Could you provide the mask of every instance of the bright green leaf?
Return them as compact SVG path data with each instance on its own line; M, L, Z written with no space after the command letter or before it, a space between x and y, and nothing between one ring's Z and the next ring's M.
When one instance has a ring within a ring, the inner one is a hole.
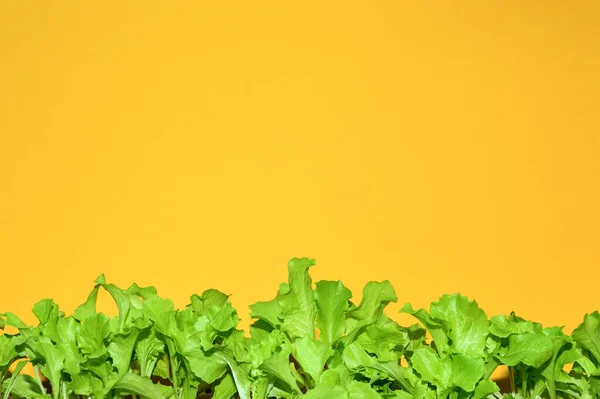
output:
M349 399L382 399L382 396L378 393L366 382L352 381L346 388L347 393Z
M106 353L106 347L104 341L107 337L110 331L109 318L101 313L90 315L82 324L77 339L78 346L83 354L87 355L90 358L98 358L102 356Z
M115 384L113 388L127 394L137 395L147 399L166 399L159 387L152 383L150 379L136 375L137 374L128 373L123 375L119 381Z
M171 314L174 308L174 303L170 300L157 297L153 297L146 300L143 305L144 313L150 320L154 322L154 325L157 331L164 335L168 335L170 331L170 326L172 318Z
M543 334L529 333L512 335L508 339L508 347L505 353L497 357L506 365L511 366L515 366L520 363L534 367L539 367L551 357L553 352L552 338Z
M306 393L302 398L309 399L348 399L348 395L346 391L343 387L337 386L318 385L318 386L311 390Z
M226 374L224 378L215 386L214 395L213 393L212 399L230 399L234 396L237 391L235 383L231 374Z
M485 312L480 309L476 301L471 301L466 297L459 294L454 295L445 295L441 297L439 301L431 304L430 311L431 317L443 326L446 333L452 343L451 348L452 352L466 355L483 356L486 345L486 340L489 333L489 323Z
M279 305L282 310L282 330L288 334L292 339L307 336L315 338L315 329L316 307L312 285L312 281L308 272L309 268L315 265L314 259L302 258L303 259L294 258L288 263L289 285L283 284L278 293L277 298Z
M296 359L302 367L304 371L312 377L314 381L319 381L321 373L322 373L326 362L333 353L331 346L325 342L319 341L306 335L305 337L295 341Z
M573 331L572 336L582 347L589 351L598 363L600 363L600 313L597 311L590 314L585 315L583 323L580 325Z
M484 363L483 358L476 356L472 356L460 354L452 356L451 362L452 370L452 385L459 387L468 392L474 391L477 383L482 379L484 371Z
M352 296L351 291L344 286L341 281L320 281L316 283L315 298L317 309L317 314L316 325L320 332L320 339L329 342L333 342L342 337L345 331L345 327L346 312L349 306L349 300Z

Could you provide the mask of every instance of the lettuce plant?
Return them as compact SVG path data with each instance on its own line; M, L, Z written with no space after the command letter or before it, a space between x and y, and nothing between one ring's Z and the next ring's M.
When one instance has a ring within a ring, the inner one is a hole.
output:
M192 297L185 309L175 309L173 302L158 295L154 287L131 286L123 290L99 276L87 300L68 316L50 299L41 300L32 308L38 325L29 326L13 313L0 314L0 397L41 399L104 398L192 399L199 397L253 399L281 398L334 399L461 399L600 398L600 313L587 314L582 324L569 335L557 327L546 327L511 314L488 317L475 301L459 294L445 295L425 309L414 310L409 303L401 311L412 315L418 323L403 327L385 313L386 305L399 299L389 281L366 283L360 303L353 302L350 290L339 281L319 281L313 284L309 271L315 260L294 258L288 264L289 280L280 286L273 300L255 303L249 310L253 321L248 332L238 328L238 314L225 294L213 289ZM110 317L95 310L99 290L106 290L116 302L118 315ZM501 393L491 376L499 366L509 370L511 392ZM34 367L32 375L20 373L28 362Z

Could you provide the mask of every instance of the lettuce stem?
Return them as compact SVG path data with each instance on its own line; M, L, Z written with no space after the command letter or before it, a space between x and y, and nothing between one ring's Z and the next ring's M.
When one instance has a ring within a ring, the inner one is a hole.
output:
M35 377L41 390L42 394L46 394L47 392L42 382L39 371L39 367L36 365L34 365L34 371Z
M511 393L516 393L516 386L514 378L514 372L513 368L509 366L508 368L510 385L511 385Z

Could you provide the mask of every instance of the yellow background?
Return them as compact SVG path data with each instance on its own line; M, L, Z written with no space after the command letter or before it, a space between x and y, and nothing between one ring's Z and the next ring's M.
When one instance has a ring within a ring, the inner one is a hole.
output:
M366 281L389 279L397 289L400 301L424 307L443 293L460 292L476 299L489 315L515 310L522 316L573 328L586 312L599 308L600 260L600 114L600 1L496 2L302 1L218 1L183 2L46 2L3 1L0 10L0 310L17 312L32 322L29 310L37 300L51 296L68 312L85 299L95 277L103 272L115 284L152 284L182 307L191 294L213 286L231 294L246 326L248 304L271 298L286 275L286 260L297 255L317 258L313 279L342 279L358 297Z

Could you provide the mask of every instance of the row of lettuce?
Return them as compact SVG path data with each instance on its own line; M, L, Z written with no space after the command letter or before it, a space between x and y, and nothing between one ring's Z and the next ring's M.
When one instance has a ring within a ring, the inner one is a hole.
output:
M87 300L70 316L65 315L52 300L42 300L32 309L39 322L37 326L26 325L13 313L0 315L0 329L7 330L0 337L0 398L103 398L136 397L153 399L172 398L193 399L204 393L217 399L299 398L316 399L439 398L464 399L503 398L600 398L600 314L586 315L582 324L569 336L557 327L543 328L540 324L511 315L488 318L475 302L459 294L443 296L427 310L414 310L408 303L401 311L416 317L418 323L404 328L384 314L384 308L398 297L389 282L370 282L365 286L361 302L356 305L351 302L351 293L340 281L318 281L314 287L308 271L314 260L294 258L288 263L289 282L281 285L274 300L251 305L252 325L248 334L238 328L238 315L225 294L213 289L192 297L186 309L176 310L171 300L159 297L153 287L141 288L135 284L125 290L110 284L101 275ZM115 299L119 315L111 318L95 310L99 289L105 289ZM490 379L494 371L501 365L508 366L512 393L500 394L498 386ZM27 362L32 363L34 374L19 373Z

